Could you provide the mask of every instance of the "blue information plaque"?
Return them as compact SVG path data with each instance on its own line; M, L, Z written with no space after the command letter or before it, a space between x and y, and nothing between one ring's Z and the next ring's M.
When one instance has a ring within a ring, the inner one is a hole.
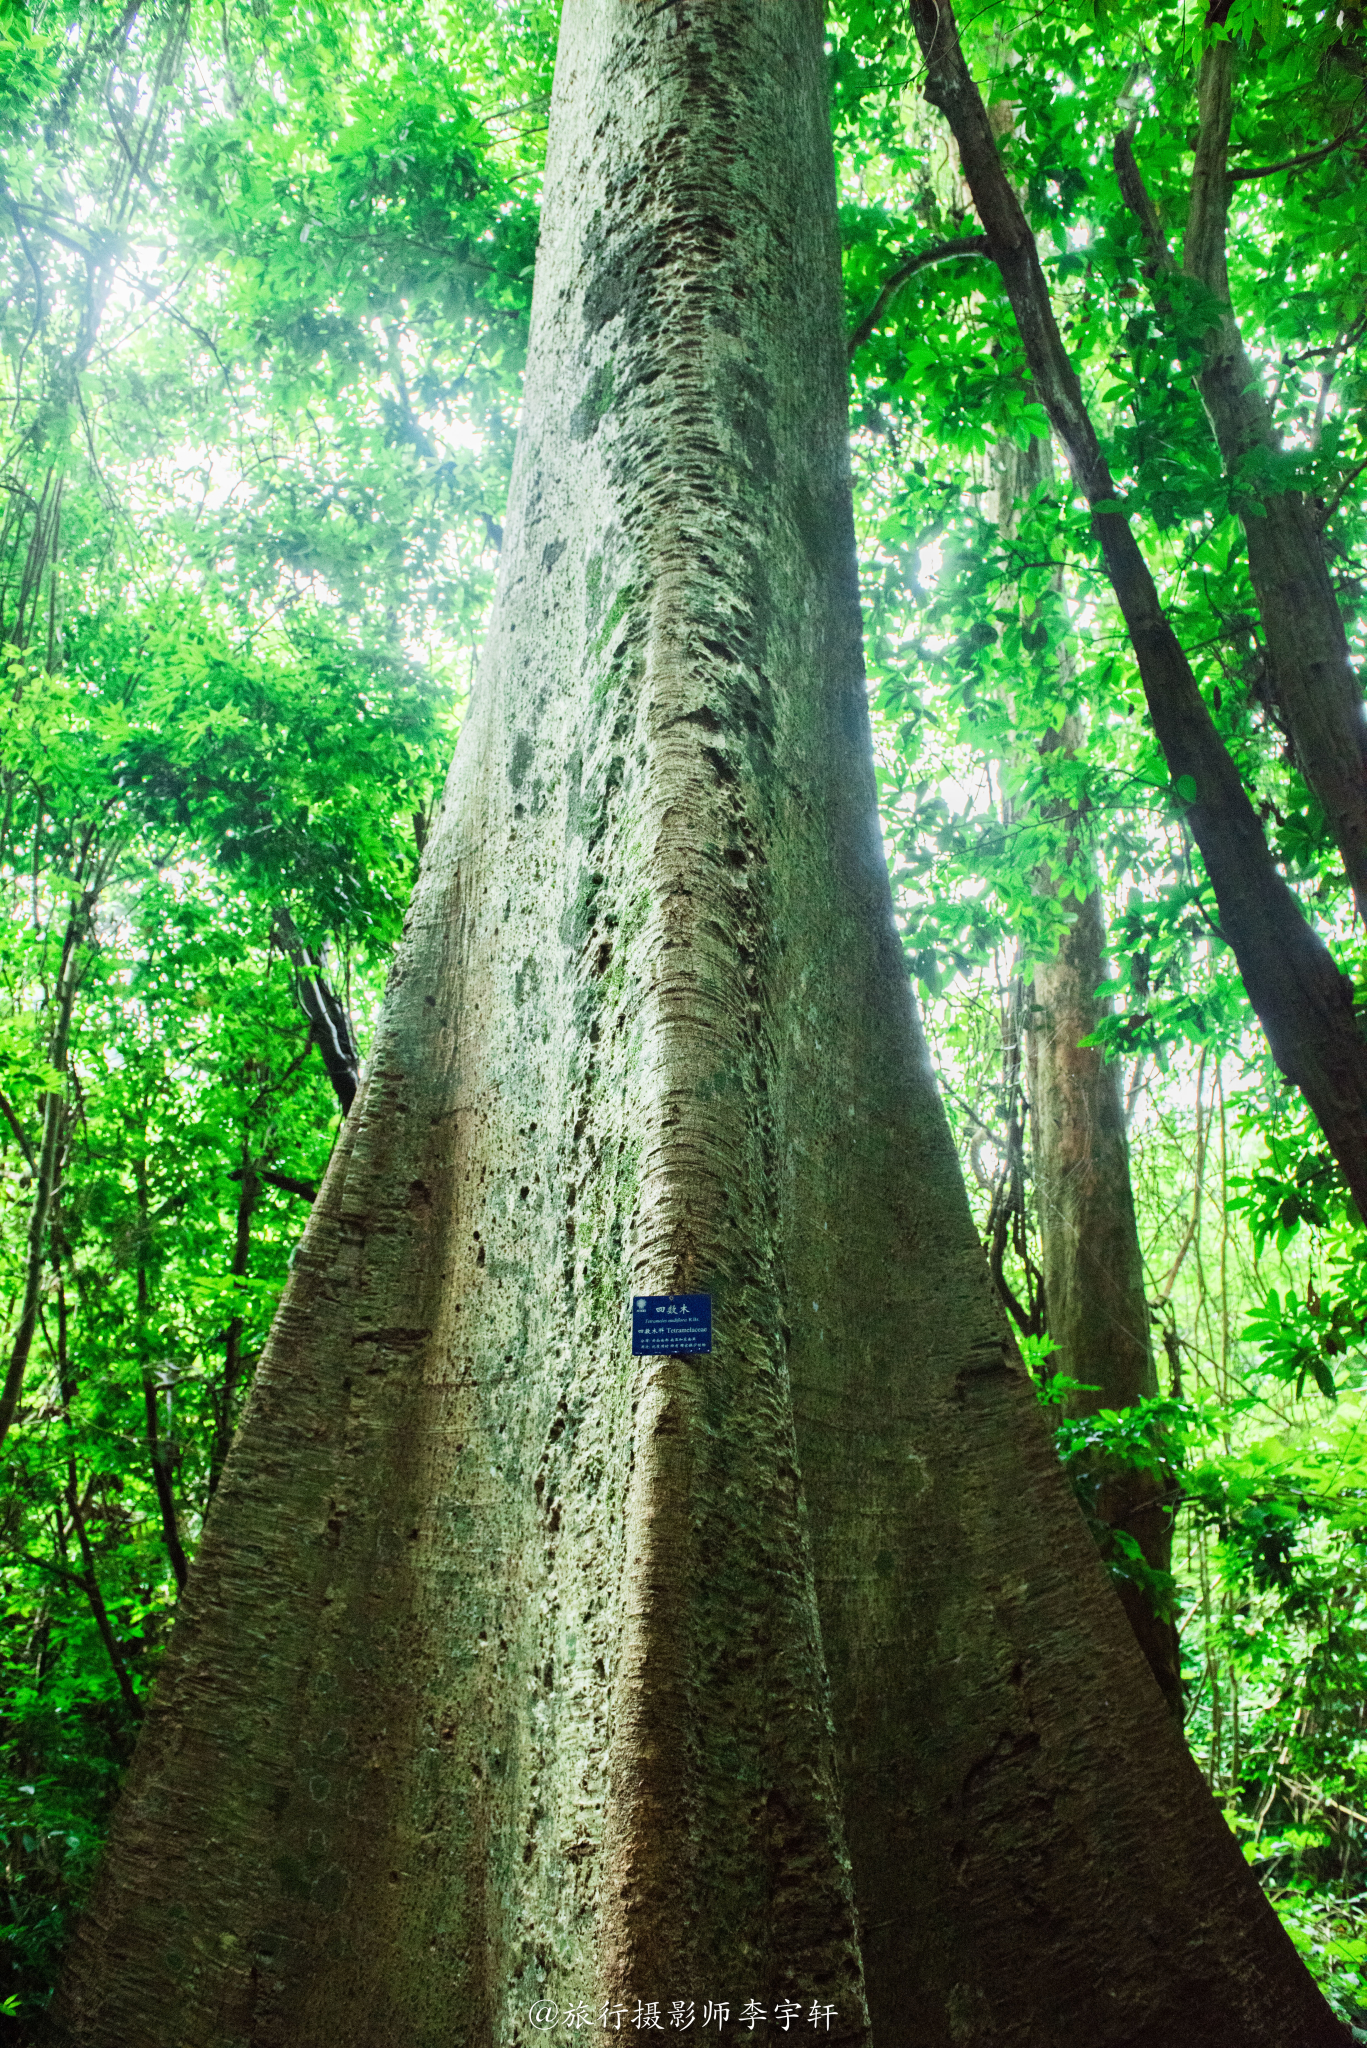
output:
M632 1353L637 1356L667 1356L711 1352L712 1298L705 1294L677 1294L662 1296L633 1296L632 1301Z

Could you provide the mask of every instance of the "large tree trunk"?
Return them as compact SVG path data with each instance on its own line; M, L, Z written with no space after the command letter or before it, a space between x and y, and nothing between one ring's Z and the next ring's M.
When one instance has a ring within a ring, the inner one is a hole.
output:
M1326 2044L1342 2041L1182 1749L1096 1560L998 1316L910 1002L876 825L850 521L838 256L820 12L811 0L570 1L563 16L522 435L486 660L424 866L367 1079L327 1175L214 1506L102 1874L55 2011L56 2039L90 2048L499 2048L527 2040L534 2000L622 2004L621 2040L652 2041L635 2003L729 2003L732 2038L751 1998L773 2019L784 1997L835 2011L824 2040L862 2042L891 2043ZM715 1301L711 1356L631 1359L631 1296L696 1289Z

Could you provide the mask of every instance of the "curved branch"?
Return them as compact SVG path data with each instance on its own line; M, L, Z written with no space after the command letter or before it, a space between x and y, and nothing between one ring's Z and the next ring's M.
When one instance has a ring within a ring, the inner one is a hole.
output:
M1227 171L1226 175L1230 183L1254 180L1297 168L1312 165L1323 160L1359 133L1367 123L1366 116L1351 125L1328 143L1319 148L1268 166Z
M852 334L849 346L850 359L872 335L896 294L907 281L921 269L955 257L991 254L987 236L982 234L947 240L906 260L885 281L871 309Z

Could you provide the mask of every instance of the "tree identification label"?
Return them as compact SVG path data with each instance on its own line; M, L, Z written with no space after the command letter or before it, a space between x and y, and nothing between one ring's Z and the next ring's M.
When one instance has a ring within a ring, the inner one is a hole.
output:
M663 1356L711 1352L712 1302L709 1294L678 1294L662 1296L634 1296L632 1303L632 1351L634 1356Z

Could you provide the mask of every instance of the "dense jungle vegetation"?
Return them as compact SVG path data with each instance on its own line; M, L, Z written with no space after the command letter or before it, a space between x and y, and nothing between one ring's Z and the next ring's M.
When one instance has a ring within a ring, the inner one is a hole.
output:
M349 1101L469 682L496 563L518 408L556 20L549 4L243 0L5 0L0 15L0 891L1 1585L0 1801L12 2038L48 1997L296 1238ZM862 0L834 16L829 45L845 244L856 497L881 798L904 942L996 1274L1086 1508L1117 1466L1147 1474L1173 1518L1172 1573L1097 1522L1113 1574L1179 1628L1187 1740L1290 1931L1343 2018L1367 2026L1367 1262L1351 1167L1268 1052L1192 822L1201 791L1159 748L1127 629L1013 312L905 11ZM1167 614L1289 889L1361 997L1367 970L1348 798L1337 808L1297 722L1278 640L1314 637L1249 565L1292 511L1323 561L1333 622L1361 670L1367 506L1367 28L1361 6L1073 0L1055 11L995 6L963 26L1004 168L1034 231L1050 303ZM1041 987L1089 903L1106 936L1087 1032L1120 1077L1157 1391L1122 1406L1078 1399L1043 1283L1053 1211L1040 1174L1032 1041ZM1219 443L1210 335L1223 320L1263 412L1241 449ZM1189 248L1224 119L1228 299Z

